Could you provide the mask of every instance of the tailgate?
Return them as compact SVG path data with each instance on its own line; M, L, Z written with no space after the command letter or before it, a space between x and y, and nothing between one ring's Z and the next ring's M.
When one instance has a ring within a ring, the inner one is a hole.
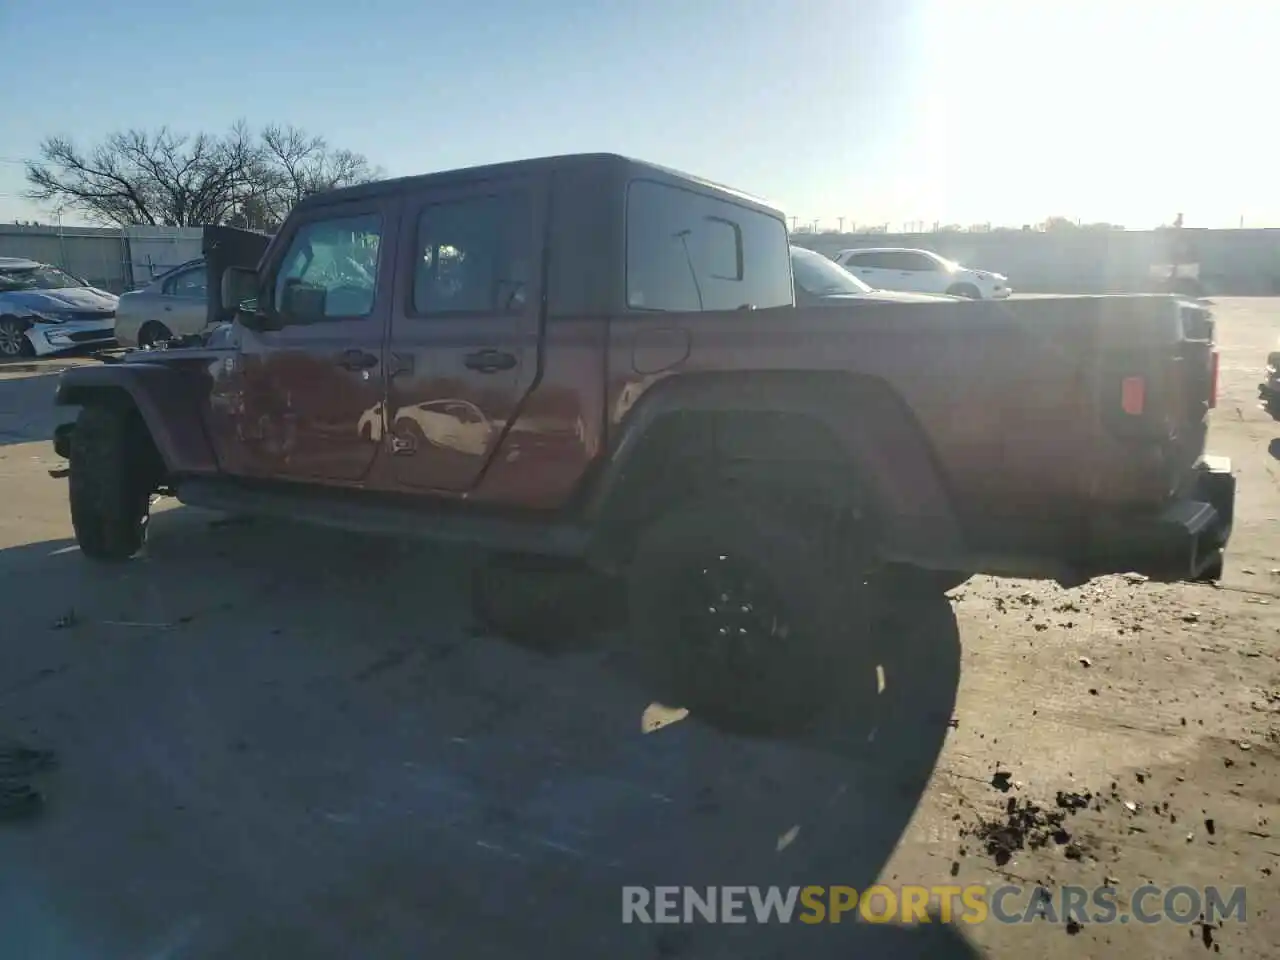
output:
M1113 454L1132 459L1125 473L1129 488L1120 499L1158 501L1183 493L1194 480L1194 467L1205 451L1209 411L1216 403L1218 368L1214 318L1206 305L1170 297L1140 297L1118 302L1100 327L1098 341L1100 374L1097 401Z

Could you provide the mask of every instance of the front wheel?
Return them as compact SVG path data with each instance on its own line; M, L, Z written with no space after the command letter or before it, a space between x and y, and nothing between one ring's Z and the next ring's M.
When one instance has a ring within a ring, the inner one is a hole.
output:
M878 691L876 665L868 628L867 583L849 575L817 546L815 531L733 500L701 500L673 510L642 532L627 576L631 655L652 695L667 706L682 706L720 728L742 733L796 732L806 727L837 695L858 713L873 708Z
M158 457L137 411L130 408L88 406L82 409L71 435L69 491L71 518L78 545L85 556L102 561L119 561L128 559L138 552L145 542L151 495L159 479Z
M981 293L975 285L965 283L960 284L956 284L947 289L946 293L950 295L975 300L982 299Z
M0 319L0 359L14 359L34 355L34 349L26 333L26 329L19 319L8 317Z

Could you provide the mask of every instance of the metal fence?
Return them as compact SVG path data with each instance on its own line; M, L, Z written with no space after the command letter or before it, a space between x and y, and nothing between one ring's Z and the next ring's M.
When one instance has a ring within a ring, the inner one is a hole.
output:
M0 257L19 257L55 265L96 287L118 293L144 286L157 276L182 263L201 256L201 228L159 227L95 228L87 227L27 226L0 224Z
M0 225L0 257L18 257L53 264L97 287L117 292L128 289L129 279L125 269L128 256L126 244L122 231L118 229L35 227Z

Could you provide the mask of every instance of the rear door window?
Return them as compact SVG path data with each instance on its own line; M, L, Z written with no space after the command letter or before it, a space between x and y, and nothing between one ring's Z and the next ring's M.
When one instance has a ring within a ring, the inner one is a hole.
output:
M656 181L636 180L629 185L627 195L626 293L628 307L635 310L689 312L790 306L793 302L787 231L782 219L722 199Z
M941 269L937 261L926 254L917 252L901 252L896 255L903 265L899 269L917 272L937 272Z
M174 296L187 299L194 299L205 300L207 292L206 267L202 264L176 273L163 283L163 291L165 295Z
M526 191L474 197L426 206L418 216L411 310L415 316L454 314L519 314L532 302L531 289L534 279L531 201Z
M886 269L883 253L877 252L866 252L852 255L848 260L848 264L854 267L866 269Z

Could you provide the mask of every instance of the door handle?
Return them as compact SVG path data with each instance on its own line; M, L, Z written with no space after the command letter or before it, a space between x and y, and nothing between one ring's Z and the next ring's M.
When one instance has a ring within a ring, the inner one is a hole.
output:
M468 354L464 358L464 363L469 368L484 373L491 373L513 369L518 361L515 355L494 349L489 348Z
M339 354L335 361L337 365L345 369L354 371L370 369L379 363L378 357L374 354L356 349L350 349Z

